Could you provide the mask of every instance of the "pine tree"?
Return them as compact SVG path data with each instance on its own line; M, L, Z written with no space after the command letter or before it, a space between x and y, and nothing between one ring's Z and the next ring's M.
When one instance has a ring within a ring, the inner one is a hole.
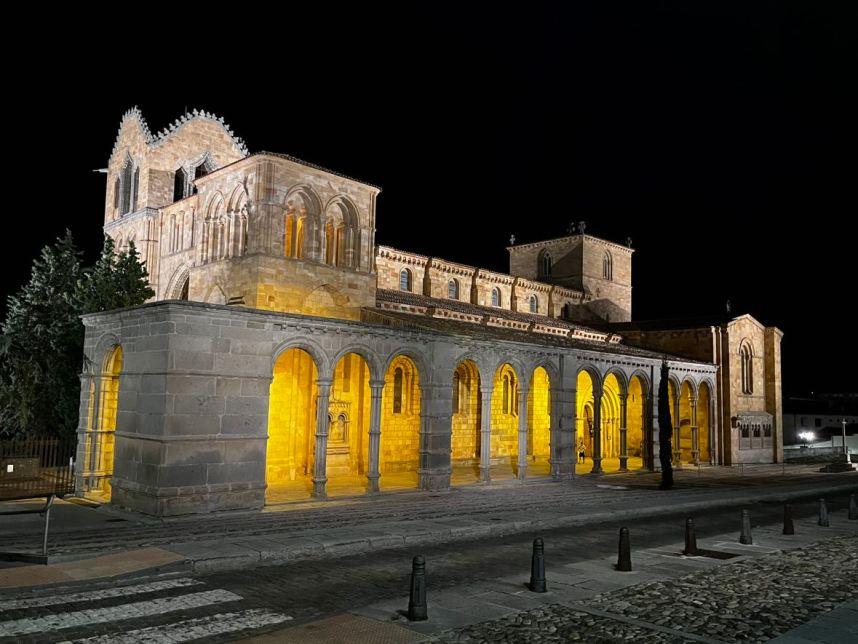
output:
M44 248L34 262L30 280L17 294L9 297L7 313L0 340L0 436L43 435L66 436L73 435L78 423L80 392L80 374L83 358L84 327L80 319L81 314L110 310L141 304L155 294L148 285L148 275L133 244L117 255L112 238L106 237L101 256L92 268L85 270L81 268L81 254L75 246L71 233L67 231L64 237Z
M672 426L670 410L669 381L669 369L666 361L662 363L658 395L659 444L659 458L661 466L662 478L659 489L671 489L673 485L672 454L671 442L672 438Z
M66 231L65 236L43 249L33 264L30 281L15 294L9 297L0 357L0 434L68 434L77 424L80 382L79 378L83 341L83 330L74 294L81 272L81 257L70 232Z

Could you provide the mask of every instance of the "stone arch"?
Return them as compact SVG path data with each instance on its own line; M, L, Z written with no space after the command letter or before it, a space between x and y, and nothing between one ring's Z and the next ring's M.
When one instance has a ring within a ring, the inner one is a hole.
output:
M423 408L422 389L423 376L416 361L405 352L400 352L392 356L385 368L384 385L382 391L380 429L379 461L380 481L384 489L403 488L417 488L419 483L418 472L420 462L420 445L422 434L422 412Z
M620 368L614 367L610 367L604 372L603 382L610 376L614 376L616 379L619 386L619 393L624 394L628 392L628 381L624 372Z
M124 353L121 343L115 342L105 352L100 365L101 369L96 390L98 397L95 422L91 425L96 431L91 434L88 443L87 463L90 467L90 490L106 500L111 497L115 457L115 436L119 414L120 377L123 368Z
M206 209L207 219L215 219L219 218L224 214L225 204L225 200L223 194L219 190L214 193L210 199Z
M550 363L542 359L530 370L527 390L525 446L519 446L520 457L522 450L526 458L527 476L542 475L551 475L551 457L554 438L552 430L553 415L557 412L553 406L554 396L551 389L557 387L557 380L551 378ZM523 437L519 432L519 441Z
M430 362L422 351L412 348L397 348L386 357L383 362L385 374L395 359L401 356L404 356L412 360L415 364L415 366L422 376L423 381L430 381Z
M381 369L380 361L375 351L367 345L360 343L351 343L344 346L336 352L330 362L334 368L345 355L352 353L361 357L367 364L369 368L369 376L370 380L378 381L383 380L383 373Z
M86 361L84 368L85 372L95 375L102 374L112 351L117 347L121 347L121 342L119 337L113 333L105 333L100 337L92 354L92 358Z
M626 402L626 449L628 457L627 464L627 469L634 469L641 468L650 469L654 468L653 453L653 437L651 429L651 403L650 394L651 388L647 374L639 369L635 369L629 377Z
M308 184L298 184L290 189L284 198L285 221L289 222L292 217L295 223L294 240L292 244L294 251L293 257L316 260L322 258L322 239L323 229L321 200L316 192Z
M705 463L712 461L712 452L713 406L714 396L713 398L714 387L709 379L705 378L699 382L697 393L697 439L698 461Z
M528 383L529 374L521 360L508 354L495 361L491 372L492 378L496 375L497 371L505 365L509 365L515 373L517 381L522 387L526 387Z
M278 344L273 350L271 359L272 367L277 361L281 355L292 349L300 349L309 355L318 369L318 379L330 379L330 363L327 355L323 348L314 340L310 338L296 338L285 340Z
M181 264L174 272L168 283L165 293L164 299L171 300L187 300L189 277L190 270L188 264ZM184 293L185 297L181 297Z
M323 284L316 287L307 294L302 304L302 312L305 314L326 317L341 317L342 310L348 307L348 297L331 284Z
M475 482L479 477L481 463L482 443L481 429L482 425L482 386L484 382L479 365L472 355L466 354L455 361L450 375L451 391L451 484L455 485Z

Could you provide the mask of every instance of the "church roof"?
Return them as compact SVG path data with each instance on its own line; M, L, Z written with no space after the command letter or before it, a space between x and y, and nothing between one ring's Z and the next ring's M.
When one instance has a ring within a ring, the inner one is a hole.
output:
M749 314L737 316L723 313L710 315L694 316L683 318L676 318L641 320L636 321L607 323L598 326L602 329L621 333L625 331L656 331L669 330L696 329L727 325L742 318L749 318L762 327L766 326Z

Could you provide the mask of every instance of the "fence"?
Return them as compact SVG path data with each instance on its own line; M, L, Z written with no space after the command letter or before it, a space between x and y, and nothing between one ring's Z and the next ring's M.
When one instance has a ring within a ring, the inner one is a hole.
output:
M0 441L0 500L13 500L40 497L68 495L74 493L74 460L76 445L75 439L36 439Z

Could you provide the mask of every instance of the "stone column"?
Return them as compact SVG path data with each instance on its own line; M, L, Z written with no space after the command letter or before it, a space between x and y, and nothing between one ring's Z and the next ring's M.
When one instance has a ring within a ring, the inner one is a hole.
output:
M681 427L680 408L681 386L673 402L674 406L674 412L672 420L673 428L673 434L672 438L673 442L673 464L676 469L681 469L681 435L680 431Z
M553 480L561 480L570 478L574 474L575 443L574 397L576 392L557 388L551 390L552 399L551 412L551 471Z
M627 406L628 394L622 392L619 394L620 406L620 417L619 438L620 442L619 449L619 453L620 471L624 472L628 471L627 463L628 459L627 432Z
M643 466L651 471L655 471L654 461L653 457L654 453L650 454L651 449L650 442L653 431L649 421L650 417L649 409L651 404L651 396L644 392L641 397L642 405L641 420L642 436L641 457L642 455Z
M418 470L419 488L425 491L449 490L451 473L451 442L452 424L451 389L449 384L431 382L421 382L420 386L422 395L421 403L420 465ZM433 378L437 374L431 374Z
M601 435L602 431L601 422L601 401L603 392L601 386L593 386L594 403L593 424L594 437L592 458L593 460L593 467L590 474L602 474L603 470L601 465L602 457L602 448Z
M518 421L518 479L521 483L526 479L527 465L527 437L528 433L527 412L527 391L519 386L518 395L518 408L519 412Z
M491 408L493 387L481 387L481 394L480 461L480 477L481 481L487 484L491 482L490 471L491 449Z
M332 380L328 379L317 379L317 405L314 462L313 483L313 496L320 499L325 499L327 478L326 473L326 457L329 425L328 420L329 402Z
M691 431L692 447L692 461L695 466L699 465L699 441L697 419L697 396L690 396L690 405L691 423L690 427Z
M371 393L370 422L369 435L369 467L367 477L367 494L376 494L380 492L379 483L379 459L381 430L382 394L385 382L373 380L369 382Z

